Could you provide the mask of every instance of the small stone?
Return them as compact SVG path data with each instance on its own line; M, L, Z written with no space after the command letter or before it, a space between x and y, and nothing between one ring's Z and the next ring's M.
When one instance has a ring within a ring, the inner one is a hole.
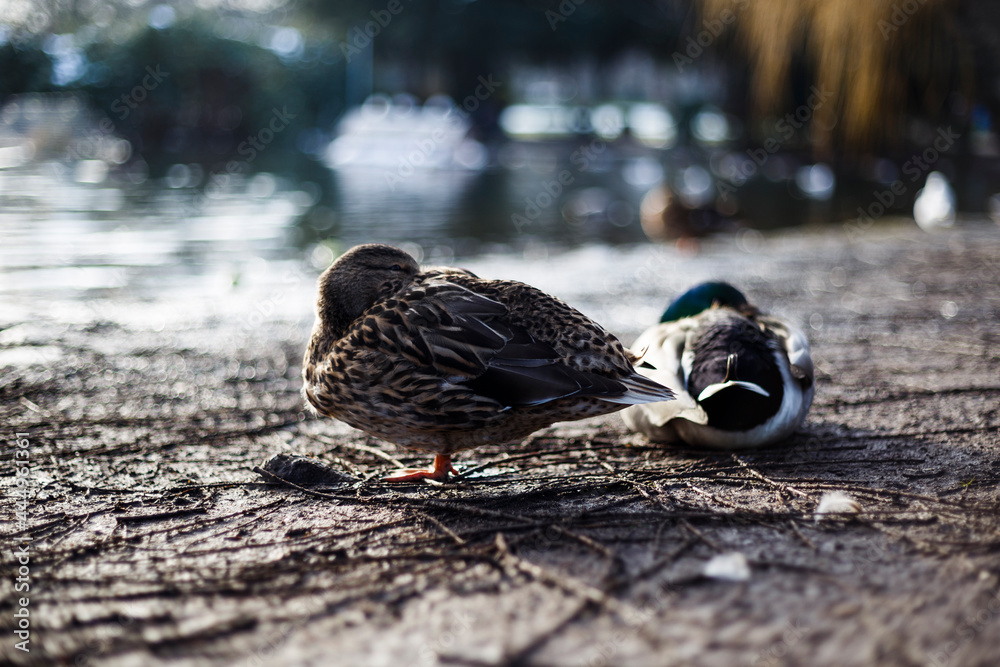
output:
M732 553L719 554L710 559L703 568L703 576L710 578L725 581L737 582L748 581L750 577L750 567L744 555L739 552L730 552Z
M818 521L823 518L846 518L845 515L854 515L859 514L862 510L861 504L856 500L845 493L838 491L825 493L821 498L815 513L815 520ZM839 517L825 517L822 515L842 515Z
M262 466L263 470L279 478L297 485L322 485L340 486L354 483L360 481L345 473L339 471L316 459L308 457L291 455L282 453L276 455L270 459ZM274 481L264 474L266 481Z

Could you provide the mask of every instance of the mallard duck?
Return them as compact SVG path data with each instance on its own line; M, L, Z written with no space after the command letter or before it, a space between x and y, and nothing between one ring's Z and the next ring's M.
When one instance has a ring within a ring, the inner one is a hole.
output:
M727 449L756 447L782 440L792 434L804 421L813 397L813 366L808 342L803 332L787 322L760 314L735 287L722 281L699 284L681 295L665 310L660 323L644 332L631 347L641 361L637 368L643 375L677 390L676 400L630 407L621 414L628 427L658 441L682 441L691 445Z
M734 197L718 201L699 201L687 198L668 183L656 185L646 193L641 201L639 215L641 228L649 240L659 242L672 242L680 249L697 253L699 246L698 239L714 233L723 231L732 226L732 220L728 217L736 212ZM693 170L708 174L704 169L697 167Z
M452 473L451 454L481 445L515 442L557 421L574 420L621 410L629 405L670 400L671 390L635 372L634 358L614 336L571 307L531 286L507 280L484 280L462 269L438 268L422 270L409 254L389 246L369 243L349 250L320 275L316 323L303 361L304 396L318 413L341 420L363 431L406 448L435 453L434 465L428 469L405 469L387 477L387 481L442 480Z

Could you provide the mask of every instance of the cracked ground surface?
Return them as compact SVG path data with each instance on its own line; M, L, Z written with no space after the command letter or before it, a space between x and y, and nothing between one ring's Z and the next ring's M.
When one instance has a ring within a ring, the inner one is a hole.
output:
M387 486L377 480L398 461L419 466L427 458L383 443L339 423L306 414L299 392L300 358L311 322L312 285L291 281L281 299L267 290L196 299L174 297L38 300L12 296L0 316L0 412L4 422L2 612L6 628L15 610L13 543L30 545L31 653L19 652L9 631L0 638L0 660L21 664L338 665L1000 665L1000 378L1000 235L994 225L972 222L948 234L926 235L906 221L888 222L852 239L839 227L708 242L696 258L648 245L597 253L583 248L536 263L485 257L464 263L484 276L522 279L563 297L630 343L672 296L699 279L729 278L763 308L808 325L817 369L817 396L806 426L781 446L732 454L661 446L627 432L617 415L550 427L513 448L485 447L462 454L455 463L467 475L452 484ZM314 457L343 476L327 483L291 486L255 470L277 454ZM27 525L14 520L14 434L25 433L31 457ZM742 582L706 577L704 565L715 556L736 552L747 558L751 576ZM861 505L861 513L816 521L817 503L829 491L844 491Z

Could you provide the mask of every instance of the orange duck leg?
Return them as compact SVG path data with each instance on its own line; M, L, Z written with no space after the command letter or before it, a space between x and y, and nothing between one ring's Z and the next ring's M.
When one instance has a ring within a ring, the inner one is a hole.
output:
M432 467L423 469L402 469L384 477L382 481L389 482L405 482L414 481L422 479L430 479L441 482L446 481L450 474L458 474L451 463L451 455L436 454Z

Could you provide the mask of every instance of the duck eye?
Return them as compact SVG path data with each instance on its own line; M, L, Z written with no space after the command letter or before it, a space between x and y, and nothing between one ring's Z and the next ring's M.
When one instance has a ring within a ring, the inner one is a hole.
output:
M398 264L393 264L395 265L390 266L388 270L393 271L402 271L404 270L402 266Z

